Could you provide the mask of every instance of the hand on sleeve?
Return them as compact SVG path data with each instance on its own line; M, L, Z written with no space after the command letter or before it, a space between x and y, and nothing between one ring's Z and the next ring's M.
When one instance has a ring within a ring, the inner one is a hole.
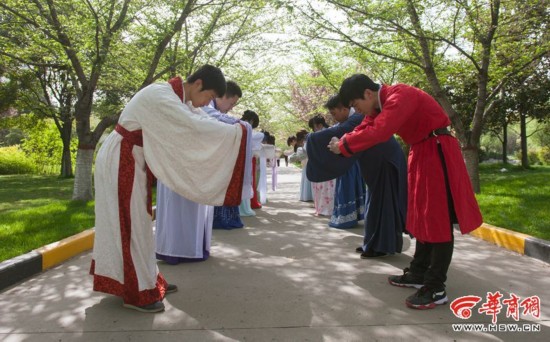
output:
M332 137L330 141L328 146L327 146L330 150L332 152L336 154L341 154L341 152L339 148L339 138L335 137Z

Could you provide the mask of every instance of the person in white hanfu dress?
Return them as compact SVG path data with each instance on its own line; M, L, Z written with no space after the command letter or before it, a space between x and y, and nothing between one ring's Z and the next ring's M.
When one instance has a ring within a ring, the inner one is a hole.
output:
M256 192L254 181L256 178L255 161L261 148L261 143L264 137L263 132L252 131L250 135L250 142L251 158L247 162L250 169L250 177L247 181L245 178L245 184L250 188L250 196L246 197L244 195L238 209L240 217L255 216L256 214L252 207L252 201ZM259 123L259 117L257 113L251 110L246 110L241 117L241 121L249 123L253 129L258 127Z
M225 78L220 69L206 64L184 81L179 77L172 79L167 83L156 83L143 88L131 99L122 112L115 129L105 140L98 152L95 165L95 234L91 270L94 290L122 297L124 307L144 312L158 312L164 310L163 299L166 293L175 291L178 287L168 284L158 269L155 258L155 246L152 225L151 186L155 177L179 194L193 201L210 205L220 205L240 201L244 163L244 151L246 131L241 124L229 125L218 122L196 107L205 105L217 96L223 96L226 88ZM219 168L220 164L234 167Z
M292 163L300 163L302 171L301 176L300 188L299 199L300 201L309 202L313 201L312 186L311 182L307 179L306 172L307 160L308 162L307 153L304 144L307 137L308 132L306 130L302 130L296 133L296 142L294 145L294 153L289 156L289 161Z

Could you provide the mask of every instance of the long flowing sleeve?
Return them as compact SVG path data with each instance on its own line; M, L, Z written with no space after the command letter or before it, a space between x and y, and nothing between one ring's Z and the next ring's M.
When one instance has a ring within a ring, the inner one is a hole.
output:
M360 124L363 117L359 114L352 114L346 122L314 133L309 134L306 145L308 158L306 173L308 179L313 182L322 182L339 177L345 173L356 161L360 154L356 154L349 158L345 158L339 155L332 153L327 147L332 137L341 137L346 133L352 131L356 126Z
M251 126L248 122L237 119L226 114L222 113L214 107L213 100L210 105L201 107L208 115L218 121L223 122L227 124L233 124L240 123L246 127L247 134L246 143L245 162L244 177L242 191L242 199L249 199L253 197L252 176L252 141L253 131Z
M375 145L386 141L392 137L401 127L417 110L420 100L418 91L411 87L394 87L395 90L390 94L384 103L381 111L374 120L368 117L363 124L357 127L351 132L346 134L340 139L339 146L342 155L349 156L353 154L367 149Z
M126 106L119 123L128 130L141 129L143 137L143 150L146 163L155 176L177 193L194 202L211 205L223 205L231 180L239 177L242 185L242 175L234 175L235 167L244 145L242 139L246 139L246 131L241 124L229 125L212 119L203 111L182 103L170 85L166 84L153 84L143 89ZM228 167L219 167L224 164Z
M297 152L295 152L289 156L289 161L294 163L295 162L300 162L308 158L308 156L304 148L302 147L298 147L296 151Z

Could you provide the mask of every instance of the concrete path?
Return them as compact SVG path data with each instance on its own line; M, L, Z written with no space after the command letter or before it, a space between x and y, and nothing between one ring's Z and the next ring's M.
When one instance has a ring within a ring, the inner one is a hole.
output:
M279 190L268 194L269 203L253 217L244 218L246 228L229 231L214 230L212 256L205 262L171 266L159 262L160 269L169 281L179 286L179 292L169 295L165 300L166 312L157 314L145 314L122 308L120 299L91 291L91 278L88 274L91 254L87 252L0 293L0 341L330 341L527 341L550 341L550 264L506 250L470 236L456 236L456 247L447 285L447 291L451 301L461 296L474 295L481 297L468 320L457 318L447 304L432 310L420 311L407 308L403 300L415 290L394 287L388 284L387 275L400 273L409 263L414 252L414 243L406 237L404 254L373 260L363 260L353 251L362 241L362 226L347 231L327 227L327 218L315 217L310 204L297 201L300 176L298 169L281 167L279 175ZM497 316L496 329L528 328L541 331L531 332L460 332L455 329L492 329L492 316L477 312L486 301L487 294L500 291L503 300L514 294L522 300L540 298L540 318L533 309L517 321L506 315L506 304Z

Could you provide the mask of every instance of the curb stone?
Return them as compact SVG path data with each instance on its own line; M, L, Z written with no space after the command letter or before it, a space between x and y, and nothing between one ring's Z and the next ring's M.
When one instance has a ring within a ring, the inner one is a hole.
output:
M4 261L0 263L0 291L16 284L23 280L55 266L85 251L92 249L94 238L94 227L80 233L57 242L52 243L23 255ZM550 263L550 241L535 238L528 235L485 224L469 234L471 235L512 251Z

